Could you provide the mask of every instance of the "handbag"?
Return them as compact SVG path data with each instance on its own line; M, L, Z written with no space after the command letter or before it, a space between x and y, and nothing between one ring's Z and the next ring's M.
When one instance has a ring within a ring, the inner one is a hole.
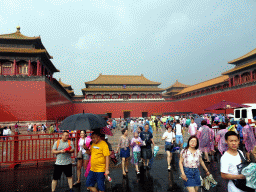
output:
M251 191L254 192L255 190L246 186L246 179L238 179L236 180L232 180L235 186L239 189L244 191L251 192ZM241 159L242 163L238 164L237 166L238 174L241 174L242 170L249 165L249 164L239 150L238 151L239 155Z

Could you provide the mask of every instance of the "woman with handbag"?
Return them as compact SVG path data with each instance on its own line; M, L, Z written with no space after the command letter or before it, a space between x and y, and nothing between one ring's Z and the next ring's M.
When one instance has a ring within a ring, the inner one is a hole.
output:
M171 170L171 166L172 154L171 152L173 148L173 143L175 138L175 134L172 130L172 126L170 125L169 125L166 132L163 134L162 139L163 140L165 140L165 150L167 154L167 158L168 170L169 171Z
M80 138L78 142L78 146L77 163L77 180L74 184L74 186L82 185L81 184L81 171L82 165L86 171L86 169L89 161L89 155L87 154L85 149L89 147L85 144L88 143L87 139L92 140L89 138L85 138L87 137L86 132L87 131L82 130L80 133Z
M186 148L181 151L179 165L181 173L181 177L184 181L185 186L189 192L197 192L201 184L199 168L200 164L202 164L201 165L205 171L207 176L211 175L210 174L210 173L205 165L204 161L202 159L202 152L198 149L199 147L199 141L197 137L195 136L191 136L188 141L188 144Z

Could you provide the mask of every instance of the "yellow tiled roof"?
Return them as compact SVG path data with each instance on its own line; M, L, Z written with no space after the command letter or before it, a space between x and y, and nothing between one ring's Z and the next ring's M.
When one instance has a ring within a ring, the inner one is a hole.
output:
M82 91L87 92L111 92L115 91L124 92L130 92L143 91L141 92L146 91L157 91L161 92L165 90L164 89L158 88L86 88L82 89Z
M67 87L71 87L71 85L66 84L61 81L61 77L58 82L60 83L62 87L67 88Z
M29 40L40 39L40 36L36 37L29 37L21 34L20 32L20 28L18 25L17 30L15 33L8 34L4 34L0 35L0 39L16 39Z
M174 87L178 87L181 88L179 87L183 88L181 87L185 88L190 86L188 85L183 84L179 82L178 81L177 79L176 82L172 85L167 88L166 89L166 90L171 88Z
M131 84L138 85L159 85L162 84L157 82L151 81L149 80L142 75L141 76L129 75L104 75L100 74L95 80L91 81L85 82L85 84L112 84L127 85Z
M229 79L229 76L228 75L225 75L217 77L213 79L212 79L199 83L195 85L190 86L184 89L180 92L177 94L175 95L178 95L190 92L201 89L202 88L210 86L221 83Z
M44 49L40 49L24 48L4 48L0 47L0 52L11 53L46 53L47 55L47 51Z
M256 49L253 50L246 54L238 58L228 62L230 64L236 63L236 62L251 56L255 54L256 54Z
M223 73L221 74L223 75L227 75L231 73L239 70L242 69L249 67L256 64L256 61L251 61L253 62L250 62L246 64L237 66L234 68Z
M177 89L173 89L170 91L166 92L167 94L170 93L177 93L183 90Z

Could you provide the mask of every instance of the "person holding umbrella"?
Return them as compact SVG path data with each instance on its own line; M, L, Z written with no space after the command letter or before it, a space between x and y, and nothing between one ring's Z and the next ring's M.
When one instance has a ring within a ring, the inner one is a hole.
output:
M85 147L86 149L87 140L91 141L91 139L90 138L86 138L87 135L85 130L82 130L80 133L80 138L78 142L78 149L81 154L82 154L81 157L77 157L78 161L77 162L77 181L72 185L75 186L81 185L81 171L82 165L86 171L86 169L89 161L89 156L86 152Z

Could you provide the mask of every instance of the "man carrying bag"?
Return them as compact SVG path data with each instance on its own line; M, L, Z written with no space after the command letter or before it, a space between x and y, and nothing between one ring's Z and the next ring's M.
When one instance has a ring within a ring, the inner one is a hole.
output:
M248 165L243 155L242 156L242 151L238 150L239 144L239 135L232 131L230 131L225 134L225 139L228 145L228 149L221 158L221 177L224 179L229 180L228 185L228 192L244 192L244 191L248 192L255 191L252 189L247 187L246 184L245 176L241 174L242 169Z

